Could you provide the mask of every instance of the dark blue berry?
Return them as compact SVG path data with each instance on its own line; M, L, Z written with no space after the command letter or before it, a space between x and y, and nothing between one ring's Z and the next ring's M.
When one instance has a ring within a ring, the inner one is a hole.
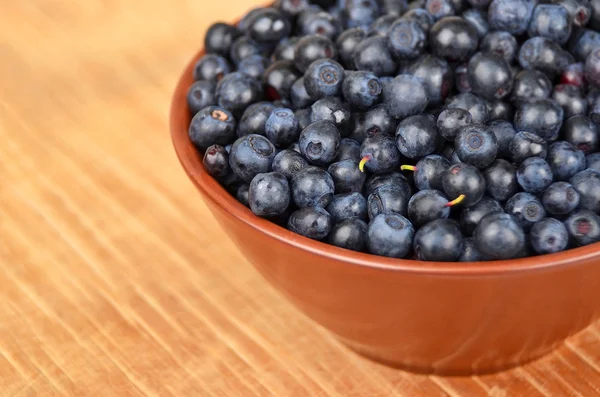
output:
M295 49L294 58L295 64L298 69L299 70L304 73L313 62L322 59L335 59L337 56L337 51L335 45L329 38L319 35L303 36L297 44Z
M485 35L482 40L480 47L480 50L485 53L490 53L498 55L504 58L509 63L515 59L519 46L515 37L511 33L504 31L492 31Z
M323 240L328 236L332 228L332 220L327 211L320 207L308 207L306 208L302 208L292 213L287 223L287 227L290 231L315 240Z
M325 207L330 203L333 198L334 192L334 182L330 175L324 170L318 167L310 166L297 171L291 178L291 190L293 199L296 205L301 208L314 206Z
M360 252L365 251L366 244L368 225L362 220L355 218L345 219L335 224L330 233L328 238L328 242L333 245L342 248Z
M382 0L384 14L399 16L403 14L408 9L408 4L407 0Z
M474 123L486 123L488 119L488 115L486 103L482 98L474 94L465 92L448 99L445 108L449 109L452 108L458 108L466 110L471 114Z
M432 16L436 21L444 17L455 15L455 10L451 0L427 0L426 3L425 8Z
M283 38L279 43L273 52L272 57L273 61L278 61L282 60L293 61L295 60L295 52L296 46L301 38L298 37L291 37L287 38Z
M275 8L264 8L248 20L245 29L248 36L258 42L265 43L270 43L277 42L283 38L290 35L291 31L291 25L289 20L282 15L281 11Z
M526 241L525 233L516 221L514 217L505 213L494 212L483 217L474 232L474 240L477 250L486 256L495 259L511 259L520 256L525 247Z
M374 190L368 197L367 204L369 219L373 219L380 214L385 213L397 213L406 216L409 199L410 190L403 190L400 186L394 185L385 185Z
M342 13L345 26L348 28L360 27L367 30L376 19L382 14L378 2L375 0L345 0L345 6Z
M212 145L206 149L203 159L203 164L208 173L217 178L226 176L230 172L229 161L229 155L223 146L219 145Z
M568 219L564 223L567 229L572 244L576 246L584 246L599 242L600 242L600 216L589 210L578 210L570 215Z
M337 161L350 160L356 161L357 163L361 160L360 151L361 144L357 141L353 139L347 138L343 138L340 143L340 146L338 154L336 158Z
M488 99L501 99L511 92L513 85L513 77L512 72L508 63L503 57L494 54L478 52L469 60L467 75L470 87L474 93Z
M592 51L600 46L600 32L588 29L580 29L572 35L570 40L568 49L573 56L580 62L584 62L588 56Z
M228 61L223 57L219 55L209 53L200 58L195 65L193 75L195 80L202 80L218 82L218 81L231 72L231 67Z
M237 132L238 137L240 137L252 134L265 135L265 124L272 112L277 107L269 102L261 102L250 105L244 112L239 122Z
M290 99L292 104L294 108L299 109L303 108L310 107L314 102L307 92L305 86L304 81L304 77L301 77L293 84L290 90Z
M216 83L212 81L195 81L190 87L187 94L187 98L188 106L192 115L209 106L212 106L216 104L215 92L216 88Z
M417 7L407 11L402 17L404 19L413 20L419 23L424 32L429 32L435 22L430 14L422 6L421 8ZM412 2L410 3L414 4L417 2Z
M537 70L523 70L516 74L511 98L517 104L521 102L537 98L549 98L553 87L552 83L548 77L543 73Z
M492 121L502 120L504 121L509 120L513 120L514 116L514 110L510 103L499 100L487 100L486 105L488 113L489 120Z
M379 36L372 36L365 39L356 46L352 54L355 70L369 71L380 77L383 76L391 76L396 72L397 66L393 58L391 51L389 47L387 38Z
M311 124L302 131L299 139L300 149L303 156L312 164L323 166L332 163L338 153L341 137L335 125L327 121L318 121Z
M443 190L443 174L450 166L450 162L445 158L439 155L429 155L422 158L416 165L416 169L414 173L414 182L418 190L424 190L433 189L441 191Z
M456 66L454 74L455 74L455 86L459 93L470 93L472 90L469 84L467 75L468 67L466 63Z
M400 166L401 158L400 153L397 148L395 139L388 135L379 134L377 135L369 136L362 142L360 157L365 161L364 165L367 170L374 173L383 173L390 172L396 169Z
M563 109L555 101L548 99L534 99L523 103L519 106L515 114L514 123L517 130L522 131L527 131L535 134L550 142L557 139L563 120Z
M477 226L483 217L491 213L500 212L504 212L503 208L500 203L492 198L485 196L477 204L463 209L460 216L460 222L461 228L465 235L471 236L474 232Z
M385 105L379 105L370 109L363 114L362 127L365 137L381 134L394 136L397 126L397 120L388 113Z
M403 155L412 159L419 159L427 155L434 153L441 143L441 136L437 133L436 124L434 116L422 114L408 117L399 124L396 133L396 141L398 148Z
M327 205L326 209L331 216L334 223L336 223L345 219L354 218L358 218L362 220L367 220L367 201L363 195L357 192L352 193L336 194L333 198L329 205Z
M363 193L365 197L367 197L380 187L385 186L393 185L399 187L403 191L407 191L408 197L412 196L412 189L405 176L398 172L393 172L385 174L374 174L368 177L364 184Z
M580 195L570 183L564 182L555 182L548 187L543 193L542 200L543 205L547 212L554 215L565 215L570 213L576 209L579 205L580 199Z
M459 258L463 250L464 243L462 234L458 225L454 220L446 219L438 219L426 224L417 231L414 241L414 252L419 260L442 262L454 262Z
M586 169L576 174L570 181L573 186L580 196L580 208L590 210L600 214L600 172L592 169Z
M238 66L238 71L252 78L260 80L264 74L265 71L269 63L267 59L260 55L252 55L241 60Z
M362 71L355 72L348 72L345 76L342 87L343 95L347 103L355 109L362 110L367 110L379 102L383 87L377 76L370 72Z
M397 258L405 258L411 251L415 233L415 230L410 221L401 215L393 213L386 213L379 215L370 222L368 226L367 239L367 246L370 253L383 256Z
M429 35L429 44L434 54L452 61L465 61L477 50L479 42L477 29L471 23L460 17L454 16L449 16L441 19L434 24L431 29Z
M360 171L358 161L348 159L339 161L330 165L328 171L334 181L336 195L338 193L343 193L360 192L362 189L366 178L366 174Z
M351 128L352 117L349 105L343 102L337 97L328 96L317 101L311 106L311 122L324 121L328 121L334 124L342 135L346 136Z
M589 117L583 115L579 115L568 118L563 125L563 133L566 141L570 143L587 155L600 150L600 136L599 131L596 125Z
M265 55L266 52L263 47L256 42L250 38L246 36L240 37L232 44L229 55L230 59L237 65L244 59L251 56L256 55Z
M239 187L236 193L236 199L240 202L245 206L249 208L249 185L247 184L243 184L243 185Z
M577 115L586 115L588 112L588 103L586 98L582 96L580 88L574 85L568 84L561 84L554 86L552 97L563 109L565 119Z
M297 23L296 29L299 35L304 36L318 34L329 38L333 40L342 32L342 24L339 18L336 18L332 15L324 11L320 11L306 10L300 14Z
M462 195L466 195L462 203L465 206L470 206L475 204L483 198L486 190L486 182L484 176L476 167L463 163L459 163L451 166L443 175L443 189L446 196L453 200Z
M590 3L594 3L587 0L555 0L556 3L562 5L567 11L572 25L576 27L583 27L587 25L590 20L592 12L592 8Z
M273 6L279 9L286 17L291 18L298 16L302 12L308 8L310 1L308 0L276 0Z
M458 259L459 262L476 262L485 261L486 257L480 252L478 250L475 244L474 239L469 237L470 238L464 238L463 245L463 249Z
M366 34L364 30L360 28L353 28L344 31L336 40L336 46L339 57L342 64L348 69L353 68L354 64L353 57L353 53L358 44L362 42L366 36Z
M230 48L235 39L241 35L241 33L236 27L223 23L215 23L209 27L204 40L204 48L207 53L215 53L224 56L228 56L229 54Z
M487 188L486 189L487 194L496 200L501 201L505 201L517 193L519 187L516 175L517 168L506 160L498 159L485 169L484 174Z
M574 62L572 55L566 51L557 43L549 39L541 37L534 37L527 40L520 48L518 59L521 66L525 69L537 69L547 74L552 78L562 73L565 68L570 64Z
M422 54L427 43L427 38L426 33L417 21L408 19L399 19L391 25L388 33L389 41L389 46L393 55L400 60L408 60L417 58L418 56Z
M298 122L292 110L283 108L275 108L265 123L265 133L267 137L275 146L284 148L287 147L299 138L299 129Z
M230 143L235 139L236 121L231 112L224 108L216 106L210 106L199 111L191 120L189 130L189 136L193 144L202 151L214 144L225 145Z
M263 83L265 87L265 95L270 100L277 100L287 98L289 98L292 85L293 85L300 76L292 61L287 61L283 60L274 62L265 70L263 77Z
M242 137L236 140L231 149L229 160L230 166L233 172L242 180L248 183L258 174L269 172L276 153L275 147L268 139L263 136L254 134Z
M252 180L249 187L249 204L250 208L255 215L266 217L282 215L286 210L290 202L290 190L287 178L282 174L275 171L270 173L262 173L255 176Z
M600 153L594 153L587 156L586 157L586 168L593 169L600 172Z
M563 223L553 218L546 218L534 225L531 230L530 235L530 241L533 249L539 254L549 254L559 252L564 250L568 247L569 241L569 235L567 229Z
M539 157L545 159L547 156L547 142L537 135L527 132L519 132L514 136L509 145L509 149L510 157L515 164L520 164L529 157Z
M521 34L526 31L530 22L535 4L534 0L493 0L490 5L488 11L488 21L492 29L497 30L503 30L513 34Z
M475 9L468 9L462 13L462 17L469 22L476 28L479 38L481 39L487 35L490 29L489 24L487 20L487 13L481 10Z
M534 8L528 31L529 37L539 36L547 38L561 44L566 43L570 36L571 32L571 20L566 8L557 4L539 4Z
M466 110L458 108L450 108L442 111L437 119L437 127L440 134L443 137L447 140L453 142L460 129L468 125L472 124L473 120L471 114Z
M546 212L540 200L532 194L524 192L521 192L516 194L506 203L505 208L506 213L511 214L516 220L522 228L526 231L530 229L532 225L538 222L546 216Z
M551 144L548 150L547 160L551 167L556 180L561 181L567 181L579 172L585 169L585 156L583 152L568 142L562 141Z
M301 154L293 150L282 150L274 157L272 165L272 170L282 174L288 178L292 178L295 173L308 166L308 163Z
M304 82L306 90L310 97L314 100L329 96L335 96L341 94L343 81L345 75L343 67L335 61L330 59L321 59L310 64L304 76Z
M388 15L383 15L373 22L370 27L367 33L368 36L373 36L378 35L383 37L387 36L390 29L393 23L398 19L398 15L394 14L386 14Z
M261 101L263 97L263 92L262 87L257 80L239 72L235 72L225 76L218 84L216 90L217 101L219 105L231 111L232 113L241 115L248 106L254 103Z
M486 167L495 160L498 150L497 140L494 134L490 128L483 124L470 124L460 129L455 140L455 148L458 158L464 163L470 164L482 169Z
M552 169L548 163L543 158L537 157L531 157L522 162L517 171L517 181L524 191L531 193L542 193L553 181L553 176Z
M440 191L434 190L421 190L412 196L408 202L408 216L412 223L418 228L434 220L448 218L450 214L450 208L448 205L448 199Z
M451 90L453 83L453 75L452 70L448 64L444 59L428 54L424 54L414 61L406 68L405 73L419 78L425 86L427 93L428 105L440 104L446 99Z
M397 119L403 119L409 116L415 115L422 112L428 106L428 97L427 90L422 80L417 77L405 74L401 74L392 80L390 84L385 86L384 91L384 103L389 114Z

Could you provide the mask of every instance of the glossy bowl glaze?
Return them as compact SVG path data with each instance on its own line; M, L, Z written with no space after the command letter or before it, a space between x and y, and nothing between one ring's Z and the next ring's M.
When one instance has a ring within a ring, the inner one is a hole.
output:
M203 169L201 157L188 137L189 113L186 100L187 89L193 83L192 72L194 62L204 53L200 52L185 69L174 94L170 117L172 141L183 168L220 224L247 258L267 280L298 308L317 323L331 331L340 341L352 349L375 360L414 371L443 374L464 374L493 372L535 359L549 352L566 338L582 330L598 318L600 313L600 243L556 254L516 260L475 263L438 263L391 259L341 249L303 237L256 216L227 192Z

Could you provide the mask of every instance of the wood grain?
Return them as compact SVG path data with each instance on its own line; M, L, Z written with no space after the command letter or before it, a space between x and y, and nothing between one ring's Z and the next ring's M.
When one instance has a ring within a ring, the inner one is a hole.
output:
M181 69L202 43L203 34L211 21L234 19L252 6L252 0L197 1L88 0L83 2L34 0L3 3L0 41L0 396L345 396L495 396L600 396L600 328L596 325L570 341L552 355L527 366L495 375L466 378L444 378L409 374L373 363L351 353L284 301L246 262L216 223L179 166L169 140L167 119L170 97Z

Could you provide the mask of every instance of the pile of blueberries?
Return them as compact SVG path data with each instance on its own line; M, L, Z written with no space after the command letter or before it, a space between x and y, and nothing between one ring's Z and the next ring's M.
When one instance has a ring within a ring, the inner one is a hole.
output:
M237 24L215 23L204 37L206 54L197 61L187 99L192 116L188 135L203 157L205 169L252 212L301 235L346 249L389 257L436 261L480 261L519 258L556 252L600 242L600 114L600 0L404 0L278 0L270 7L253 9Z

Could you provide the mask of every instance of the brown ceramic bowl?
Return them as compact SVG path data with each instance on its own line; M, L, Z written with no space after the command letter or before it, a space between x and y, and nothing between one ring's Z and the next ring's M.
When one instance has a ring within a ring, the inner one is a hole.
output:
M345 250L303 237L256 216L227 192L203 169L201 157L188 137L189 114L186 99L187 88L193 83L192 72L194 61L204 54L200 52L186 68L177 86L171 107L170 124L173 143L182 166L219 222L243 253L262 275L297 307L316 322L329 330L343 343L352 349L373 359L414 371L448 374L462 374L492 372L534 359L548 353L566 338L580 331L598 318L600 313L600 243L557 254L516 260L475 263L436 263L392 259Z

